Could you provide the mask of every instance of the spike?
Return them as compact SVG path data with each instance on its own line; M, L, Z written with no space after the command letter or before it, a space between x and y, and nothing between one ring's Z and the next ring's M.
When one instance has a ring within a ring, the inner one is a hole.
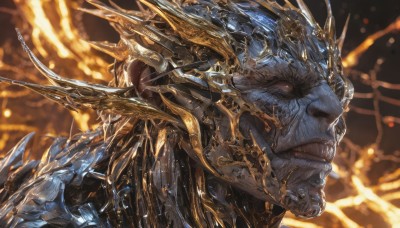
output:
M236 41L225 30L214 25L208 21L196 15L189 14L178 8L179 7L165 0L139 0L159 15L182 37L196 44L205 46L219 53L227 61L231 59L238 61L230 43Z
M297 10L299 9L297 8L288 0L283 0L285 1L285 5L292 10L298 11Z
M173 53L176 46L182 46L182 44L176 39L167 36L154 27L149 25L134 25L130 24L129 30L128 30L122 26L124 25L116 24L111 24L114 29L121 35L124 35L128 37L132 35L132 34L127 33L127 31L132 31L139 35L152 41L156 43L170 52Z
M335 21L333 17L329 17L328 19L327 17L327 20L325 24L325 29L324 27L325 32L328 37L327 38L331 41L329 42L334 41L336 40L335 35L336 37L335 28Z
M31 140L35 133L33 132L27 135L23 138L6 154L4 158L0 160L0 186L1 186L6 182L9 177L9 172L11 171L11 167L16 165L17 163L22 161L23 159L24 153L26 152L26 148L28 144Z
M330 0L325 0L325 2L327 9L327 18L329 18L333 17L332 12L331 3L330 5Z
M194 117L192 113L184 108L172 102L166 98L161 94L159 94L164 104L176 115L180 116L186 128L189 133L190 139L191 144L195 153L197 157L201 163L209 172L218 177L224 178L209 164L209 162L204 155L202 143L201 138L201 133L200 129L199 122L196 117Z
M125 13L112 8L99 1L95 0L86 0L88 3L98 8L99 9L112 14L118 17L122 20L124 20L133 24L138 24L143 22L143 20L141 18L128 14Z
M336 33L335 32L335 21L333 15L332 16L332 11L331 7L330 0L325 0L325 2L327 9L327 17L326 22L324 28L327 35L330 40L330 42L335 40Z
M66 98L68 94L66 93L62 87L52 86L43 86L31 83L20 81L10 79L6 78L0 77L0 82L4 82L9 84L21 86L31 90L49 99L54 101L70 110L76 111L78 107L67 99Z
M128 52L128 48L121 42L117 44L115 43L110 43L106 41L104 42L92 41L87 42L94 48L111 56L119 61L123 61L124 60L128 57L129 53Z
M340 52L342 52L342 50L343 46L347 31L350 17L350 16L349 14L347 18L341 34L338 40L337 41L337 45Z
M17 34L22 46L24 50L28 55L30 59L34 65L40 72L43 75L54 85L58 86L59 85L64 85L72 87L77 87L83 90L89 91L95 91L103 93L123 93L128 90L125 88L117 88L105 86L98 84L93 84L84 82L77 80L64 78L60 76L54 72L42 63L33 53L29 48L25 42L21 34L17 28L16 30Z
M121 8L118 4L111 0L108 0L108 2L111 6L120 11L127 11L125 9Z
M159 73L166 71L167 67L168 67L168 63L162 55L157 52L147 48L143 46L137 42L133 39L129 39L121 35L121 39L124 43L130 50L130 56L136 58L152 67Z
M138 7L139 9L139 11L133 10L128 10L124 9L118 5L118 4L111 0L108 0L109 4L114 8L119 11L120 11L126 14L132 15L132 14L140 18L144 18L152 15L150 11L147 11L142 8L143 7ZM135 2L138 3L138 1Z
M329 44L330 42L333 47L333 45L336 41L335 23L335 21L333 17L328 17L324 27L325 33L327 37L325 37L329 40Z
M278 16L281 16L282 12L282 7L274 0L256 0L256 2L271 12Z
M116 23L118 22L115 16L114 15L106 14L106 11L98 9L92 9L82 8L78 8L78 10L95 16L106 20L110 22L114 22Z
M127 10L124 9L119 6L118 4L111 0L108 0L108 1L111 6L119 11L126 13L127 13Z
M312 26L319 27L318 23L316 21L312 15L312 14L305 2L302 0L296 0L297 3L301 11L308 21Z
M0 77L0 82L5 82L7 83L25 87L60 104L69 109L75 111L81 107L91 108L96 110L105 111L125 116L135 116L147 119L152 118L164 120L175 123L179 122L173 117L159 109L159 108L148 103L143 99L135 97L128 97L130 98L115 96L108 96L108 94L100 93L96 91L92 91L92 94L82 94L88 91L84 91L80 88L65 88L57 86L44 86Z
M96 0L86 0L91 4L98 8L100 10L82 9L80 10L105 19L111 22L118 23L119 27L115 25L111 24L117 31L120 34L126 33L128 31L132 31L144 37L149 39L163 47L169 51L173 53L173 45L169 44L172 42L177 45L181 45L178 41L161 33L158 29L154 27L149 25L145 25L143 19L134 15L128 13L110 0L110 4L116 9L114 9ZM105 52L109 55L111 53ZM118 29L122 27L124 29Z

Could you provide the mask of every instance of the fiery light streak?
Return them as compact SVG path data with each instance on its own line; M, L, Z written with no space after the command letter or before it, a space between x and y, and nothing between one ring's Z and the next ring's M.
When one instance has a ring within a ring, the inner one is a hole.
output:
M0 131L13 131L24 132L28 133L37 131L38 129L35 127L31 127L26 125L20 124L1 124L0 127Z
M388 195L383 195L382 198L383 199L387 201L391 201L400 199L400 192L393 192L395 193L386 194Z
M398 169L392 173L388 174L384 176L379 179L379 182L387 182L392 180L397 179L400 177L400 169Z
M362 227L356 223L349 218L341 209L342 208L338 207L335 203L327 203L326 208L326 212L331 214L338 218L340 218L340 222L346 227L353 228L355 228Z
M364 202L368 204L370 208L381 214L388 223L389 224L393 224L395 228L396 227L400 227L400 210L390 203L384 200L380 197L375 194L371 189L365 186L362 182L357 176L353 175L352 177L352 181L356 188L358 192L363 198Z
M40 36L44 36L49 42L54 45L57 51L58 55L62 58L69 58L73 57L72 53L65 46L61 41L54 30L54 29L46 15L43 8L44 1L26 1L26 7L32 10L33 15L32 16L34 25L33 28L33 36L37 39L36 43L44 43L40 40ZM45 57L47 57L47 52L42 50L41 54Z
M0 150L3 150L6 145L7 141L10 139L10 135L7 133L3 133L0 139Z
M319 226L309 222L305 222L299 221L295 219L286 217L286 218L283 219L282 224L283 224L289 227L296 228L301 228L305 227L310 228L324 228L321 226Z
M400 18L397 19L397 20L392 23L384 29L377 32L369 36L357 47L353 50L344 58L342 62L344 67L354 67L358 62L359 57L375 43L375 41L389 33L393 32L398 31L400 30Z
M74 119L77 123L81 131L86 131L92 128L89 127L89 125L90 115L88 113L84 113L73 111L70 112Z
M316 225L314 221L303 221L290 215L283 220L283 224L293 227L308 227L312 228L323 227L328 217L333 217L341 223L335 226L352 227L361 227L367 224L358 224L350 214L346 213L344 209L352 208L357 211L360 206L365 206L381 217L389 225L400 228L400 210L391 202L400 200L400 168L391 173L385 175L379 179L377 185L370 185L367 173L374 160L383 158L379 149L379 142L367 148L362 148L352 143L349 139L344 139L345 147L357 155L357 159L348 167L340 163L333 164L333 172L339 175L339 180L351 189L346 198L340 198L333 202L327 203L326 212ZM69 65L64 67L74 68L74 76L79 77L85 74L92 79L107 79L105 70L108 64L101 58L93 54L89 44L83 40L72 22L72 13L71 5L77 5L78 1L69 1L63 0L45 1L14 0L22 17L19 19L26 23L30 23L31 28L23 28L26 33L30 32L35 48L44 59L50 58L49 63L50 68L58 69L56 65L62 63L62 59L69 59L74 60L76 65ZM370 93L356 93L354 98L367 99L373 99L377 102L382 101L394 105L400 105L400 101L389 97L382 96L378 91L379 87L394 90L400 90L400 84L393 84L376 79L379 67L369 73L355 72L364 84L374 87L374 91ZM343 59L343 65L349 70L357 65L360 56L379 39L390 32L400 31L400 17L386 28L371 35ZM1 134L0 141L0 150L4 149L8 141L15 139L9 132L28 132L37 131L37 128L24 124L12 124L4 121L4 117L11 119L14 117L10 109L3 108L0 129ZM15 67L3 61L4 50L0 47L0 72L10 72L17 77L27 77L31 80L37 82L42 79L27 69ZM400 124L400 118L393 116L380 116L376 109L370 110L352 106L352 111L365 115L376 115L377 120L389 125ZM13 99L32 96L28 90L15 90L1 87L0 99ZM70 112L77 123L80 130L85 131L91 128L90 121L90 114L86 113ZM60 18L57 32L51 18ZM44 9L50 5L57 10L49 12ZM40 107L44 102L36 102ZM381 131L379 125L377 131ZM394 39L388 41L393 43ZM48 128L49 132L54 130ZM376 64L381 65L382 61Z
M80 70L80 73L84 73L85 75L95 79L102 80L106 79L108 74L103 67L108 65L103 59L93 54L90 45L80 37L79 33L72 23L71 5L76 4L78 1L57 0L54 2L55 12L49 12L48 7L50 3L47 1L33 1L25 0L20 2L19 7L26 18L26 21L30 23L32 27L32 42L34 43L35 47L44 58L48 57L48 50L43 45L44 42L50 44L57 53L58 57L62 59L69 59L76 60L77 66ZM60 19L58 28L60 29L56 31L54 26L50 20L51 16L56 16Z
M14 98L26 96L31 93L29 92L31 91L26 90L16 91L10 91L4 90L0 92L0 98Z

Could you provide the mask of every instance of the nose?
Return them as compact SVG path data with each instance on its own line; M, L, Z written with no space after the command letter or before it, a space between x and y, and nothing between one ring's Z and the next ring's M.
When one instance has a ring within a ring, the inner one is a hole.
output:
M338 98L329 86L328 84L325 83L313 88L310 93L312 101L307 107L307 113L311 116L321 121L326 121L329 125L336 121L340 117L343 112L342 106Z

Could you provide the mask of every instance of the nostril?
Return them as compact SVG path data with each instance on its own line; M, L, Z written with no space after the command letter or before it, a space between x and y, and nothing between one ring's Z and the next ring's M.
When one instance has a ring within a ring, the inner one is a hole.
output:
M310 103L307 109L308 114L314 118L327 121L329 124L333 122L340 116L341 112L341 106L337 105L333 103L324 102L320 100L316 100L316 101Z
M318 121L322 121L331 124L335 122L343 113L343 108L338 98L329 85L325 82L315 87L310 90L310 102L306 108L307 114L313 118L318 119Z

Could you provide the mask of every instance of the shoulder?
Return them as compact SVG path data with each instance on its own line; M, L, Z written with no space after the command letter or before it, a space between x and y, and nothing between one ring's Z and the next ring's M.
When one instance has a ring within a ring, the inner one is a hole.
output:
M98 139L101 138L100 132L94 131L80 134L75 136L71 139L61 138L56 138L53 143L44 154L40 161L24 161L23 158L29 142L33 136L33 133L26 135L0 162L0 227L40 227L46 225L51 225L64 226L71 225L81 227L96 225L97 227L102 226L102 222L93 203L77 200L72 203L66 202L65 195L68 194L68 188L79 188L84 185L83 180L87 174L94 171L94 166L103 160L106 156L104 142Z

